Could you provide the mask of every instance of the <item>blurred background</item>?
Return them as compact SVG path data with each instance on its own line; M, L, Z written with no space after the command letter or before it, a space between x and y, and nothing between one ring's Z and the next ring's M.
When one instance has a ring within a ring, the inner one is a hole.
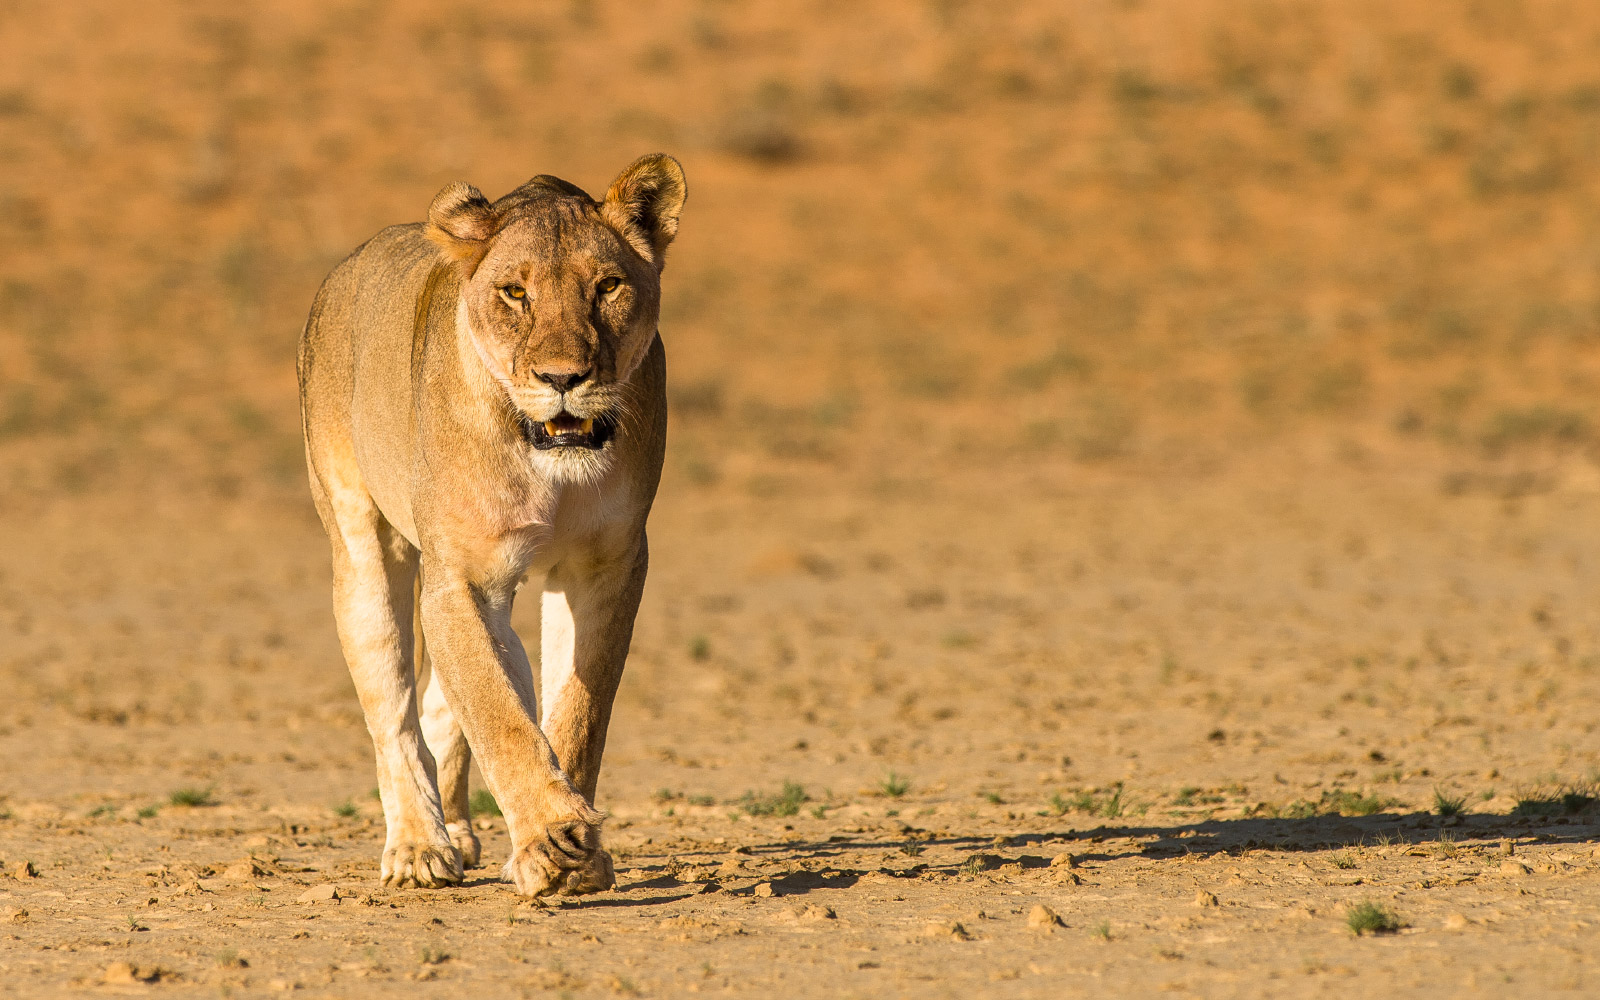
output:
M1575 489L1592 506L1600 338L1600 8L1586 2L1101 0L1020 3L667 0L506 5L393 2L126 5L12 0L0 12L0 525L0 663L14 692L8 734L59 716L92 746L126 724L338 721L349 729L353 789L366 789L359 716L332 638L325 548L305 490L292 352L313 292L329 267L383 225L422 218L437 189L463 178L495 198L535 173L556 173L597 194L634 156L661 149L682 159L692 193L667 269L662 328L672 367L672 442L653 534L656 561L626 695L634 713L701 710L736 721L756 702L778 706L785 722L843 724L837 672L849 665L859 704L901 722L959 717L988 670L1038 672L1055 694L1013 698L1023 718L1097 677L1195 679L1213 695L1174 696L1175 710L1228 714L1227 670L1267 654L1353 670L1369 662L1508 663L1586 655L1587 640L1551 638L1552 607L1583 560L1555 585L1543 564L1582 549L1502 535L1506 565L1528 573L1512 640L1428 656L1451 643L1416 621L1462 596L1447 583L1482 560L1452 532L1406 541L1385 516L1491 525L1507 510ZM1371 620L1370 580L1417 574L1416 604L1388 603L1396 632L1360 650L1340 623ZM1243 597L1184 612L1210 629L1186 632L1171 604L1212 571ZM899 730L859 741L862 753L892 753ZM961 695L929 708L931 677ZM197 749L189 766L204 777L222 766ZM1361 525L1321 528L1358 509Z
M753 474L767 462L808 475L904 448L958 448L964 464L1037 456L1065 462L1207 463L1279 435L1334 435L1377 448L1432 442L1472 450L1584 445L1591 432L1600 310L1596 167L1600 160L1600 18L1587 3L1231 3L1189 2L760 4L730 0L614 6L581 1L518 6L266 3L229 15L208 4L169 3L130 20L114 4L11 2L0 15L11 55L0 70L2 441L11 503L28 496L176 487L204 495L302 491L291 350L315 285L335 262L382 225L421 218L438 187L465 178L495 197L537 172L558 173L597 193L639 152L670 150L689 168L693 202L671 264L664 320L679 394L676 464L689 481Z

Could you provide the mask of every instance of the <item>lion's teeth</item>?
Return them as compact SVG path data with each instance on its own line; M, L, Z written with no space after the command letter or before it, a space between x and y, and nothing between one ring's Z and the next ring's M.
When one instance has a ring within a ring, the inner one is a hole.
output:
M581 433L588 434L592 431L593 425L593 419L582 419L581 428Z
M559 434L559 432L554 421L544 421L544 427L547 433L552 436Z

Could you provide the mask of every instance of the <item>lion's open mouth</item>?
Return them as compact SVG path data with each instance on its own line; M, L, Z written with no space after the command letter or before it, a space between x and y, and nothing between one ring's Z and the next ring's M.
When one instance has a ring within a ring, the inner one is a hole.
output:
M522 420L523 431L527 439L536 449L545 450L560 448L584 448L594 450L602 449L615 433L615 421L609 416L594 418L584 418L562 411L549 420L538 422L524 416Z

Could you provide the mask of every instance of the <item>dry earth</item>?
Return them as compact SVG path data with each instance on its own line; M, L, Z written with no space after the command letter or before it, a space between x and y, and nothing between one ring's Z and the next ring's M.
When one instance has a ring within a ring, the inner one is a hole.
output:
M1150 3L757 4L738 0L491 7L267 2L235 14L174 2L130 18L120 4L0 4L0 849L0 995L637 996L1583 996L1599 992L1600 496L1594 429L1600 390L1600 13L1588 4ZM618 891L541 907L496 881L505 826L484 812L485 864L458 890L385 891L375 883L382 831L366 734L332 634L326 553L300 470L291 349L312 290L329 265L383 223L418 218L438 187L461 176L495 194L542 170L596 189L635 154L659 146L681 155L693 193L665 280L674 408L669 464L651 531L653 567L601 785ZM1370 903L1399 928L1355 935L1350 914Z

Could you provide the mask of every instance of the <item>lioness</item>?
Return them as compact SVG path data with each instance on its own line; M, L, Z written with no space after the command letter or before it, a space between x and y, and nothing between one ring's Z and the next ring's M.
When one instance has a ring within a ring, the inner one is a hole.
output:
M380 872L384 885L432 887L459 882L480 856L467 805L468 767L473 753L508 823L513 851L503 873L522 895L591 893L615 884L611 860L600 844L601 815L593 805L613 698L621 677L647 569L646 519L658 485L666 434L665 355L657 330L661 268L687 194L682 167L670 156L652 154L623 170L600 203L559 178L539 175L492 204L467 183L453 183L432 200L427 222L386 228L332 270L315 297L297 357L311 492L332 546L336 627L373 741L387 834ZM541 603L540 692L510 617L514 595L526 581L538 589Z

